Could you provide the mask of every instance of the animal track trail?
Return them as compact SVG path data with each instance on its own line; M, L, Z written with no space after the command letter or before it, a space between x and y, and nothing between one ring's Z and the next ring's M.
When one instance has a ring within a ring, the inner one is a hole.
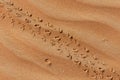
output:
M54 28L54 25L49 23L46 24L42 22L47 22L45 21L39 17L38 17L34 19L32 14L28 12L24 12L22 8L18 7L16 7L14 3L10 2L7 2L3 0L3 2L0 2L0 8L3 4L5 5L5 9L10 13L9 16L10 20L11 18L11 22L15 28L17 24L21 25L19 27L22 31L26 31L26 30L31 33L32 33L33 37L41 37L41 38L44 42L48 42L51 47L56 47L55 50L59 52L56 52L61 54L56 54L59 56L67 58L65 59L70 59L76 66L80 67L80 69L89 77L93 79L91 80L120 80L120 76L117 72L116 70L115 72L113 68L111 72L108 66L110 65L105 64L98 56L93 54L92 52L93 51L88 48L87 48L85 44L82 44L82 42L78 40L72 35L70 33L66 34L63 30L59 28L59 29ZM1 21L2 20L6 18L6 13L2 13L0 16ZM52 65L52 62L48 60L50 59L45 59L45 63L50 66ZM10 16L16 16L17 18L15 19ZM21 22L17 22L16 20L17 19ZM46 25L46 27L42 26L45 25Z

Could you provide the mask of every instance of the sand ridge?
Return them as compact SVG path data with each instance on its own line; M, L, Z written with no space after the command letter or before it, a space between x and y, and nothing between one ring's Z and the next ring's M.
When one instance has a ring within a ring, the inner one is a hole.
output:
M120 79L119 70L120 69L115 69L115 65L111 66L112 64L108 63L110 61L109 58L104 60L106 60L107 61L101 60L105 57L102 57L103 52L100 52L100 51L96 49L96 50L92 47L86 44L85 42L81 41L74 36L73 34L69 33L68 33L61 28L54 26L55 25L39 17L34 17L35 14L31 14L33 13L26 11L25 12L23 8L19 7L16 6L14 2L9 1L1 0L0 7L1 5L1 13L2 11L0 18L3 24L8 21L11 26L8 29L0 28L6 31L9 31L11 28L16 30L16 29L22 32L22 33L26 32L26 33L30 34L33 39L36 39L36 43L38 41L42 42L39 44L31 43L36 45L36 47L46 44L47 46L42 48L40 49L42 51L48 53L57 57L59 57L66 60L67 61L65 62L70 61L71 65L79 67L75 69L75 71L77 70L81 72L82 73L76 73L76 75L82 74L84 75L78 76L73 76L73 78L69 77L65 77L65 74L72 75L74 74L70 73L69 74L63 71L64 72L59 72L57 68L58 66L55 69L55 63L52 63L56 60L52 60L48 58L45 58L44 61L45 65L48 65L48 68L46 68L41 64L41 66L50 71L53 75L47 77L50 78L52 80L68 80L66 79L73 80L79 80L80 77L81 79L82 80L118 80ZM22 51L24 52L25 52L23 56L22 52L20 55L19 51L16 51L17 48L15 49L10 47L18 47L9 43L9 45L12 45L7 47L7 44L4 39L6 39L6 37L0 39L3 44L9 49L9 48L14 52L10 53L16 55L19 57L26 59L31 60L32 58L29 58L29 55L30 54L32 54L32 56L36 53L31 53L29 51L26 46L26 51ZM19 42L21 42L21 35L19 35L19 38L15 36L14 31L9 33L12 33L8 35L7 34L7 32L5 36L10 36L8 38L12 37L16 37L18 39L14 39L16 42L12 42L16 44L17 44L17 41ZM35 76L41 76L35 79L39 80L47 80L47 78L43 77L42 79L40 72L38 71L39 74L36 74L33 70L31 73L32 75L32 72L35 73ZM19 80L23 79L27 79L31 80L34 79L34 75L29 78L27 77L31 74L27 75L19 75L23 77L22 78L17 80ZM40 63L35 60L37 57L33 57L33 62L33 63L38 64ZM1 51L3 50L3 52L1 52L1 54L5 53L4 50L2 48ZM49 69L50 67L52 68L53 66L53 71ZM22 39L23 40L27 43L27 41L26 39ZM14 77L17 79L17 76L13 75L15 76L11 75ZM48 47L50 48L48 50L43 48L47 48ZM38 50L33 48L32 48L29 49L33 49L36 51ZM105 58L110 56L108 55L107 57L107 55L106 54ZM43 72L44 69L39 71ZM108 40L102 40L105 42ZM39 54L43 54L41 51ZM60 78L60 76L63 76L63 78ZM27 49L29 53L28 55L27 51ZM113 63L114 65L115 61L113 61ZM74 69L75 68L73 66L72 69ZM70 68L68 68L68 73ZM11 39L11 43L12 41L13 39ZM116 67L119 67L119 63L118 66ZM23 44L23 43L24 42L20 43ZM28 43L29 45L30 43L30 42ZM21 53L22 50L20 50ZM64 67L63 67L63 68L67 69ZM26 35L25 33L24 36ZM21 47L23 46L18 46ZM50 50L51 48L51 53ZM5 52L8 53L10 52ZM57 66L57 61L56 64ZM5 68L0 68L3 69ZM66 67L69 67L70 65L69 66Z

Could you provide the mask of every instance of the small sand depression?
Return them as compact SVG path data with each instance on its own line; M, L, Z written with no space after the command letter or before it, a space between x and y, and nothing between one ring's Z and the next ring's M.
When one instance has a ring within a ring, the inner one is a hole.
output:
M119 6L120 2L119 0L109 0L111 1L103 0L63 0L23 0L0 0L0 80L120 80L120 34L120 20L119 16L120 14L120 10Z
M52 64L52 63L48 58L44 60L47 65L51 66Z

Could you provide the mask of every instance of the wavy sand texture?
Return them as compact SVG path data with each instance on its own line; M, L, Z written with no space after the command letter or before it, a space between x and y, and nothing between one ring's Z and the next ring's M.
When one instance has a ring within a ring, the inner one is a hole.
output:
M120 23L120 1L118 0L61 0L0 0L0 80L120 80Z

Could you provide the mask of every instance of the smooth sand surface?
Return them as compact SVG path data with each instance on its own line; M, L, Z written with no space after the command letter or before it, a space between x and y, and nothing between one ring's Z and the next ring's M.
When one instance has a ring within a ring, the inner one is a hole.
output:
M120 0L0 0L0 80L120 80Z

